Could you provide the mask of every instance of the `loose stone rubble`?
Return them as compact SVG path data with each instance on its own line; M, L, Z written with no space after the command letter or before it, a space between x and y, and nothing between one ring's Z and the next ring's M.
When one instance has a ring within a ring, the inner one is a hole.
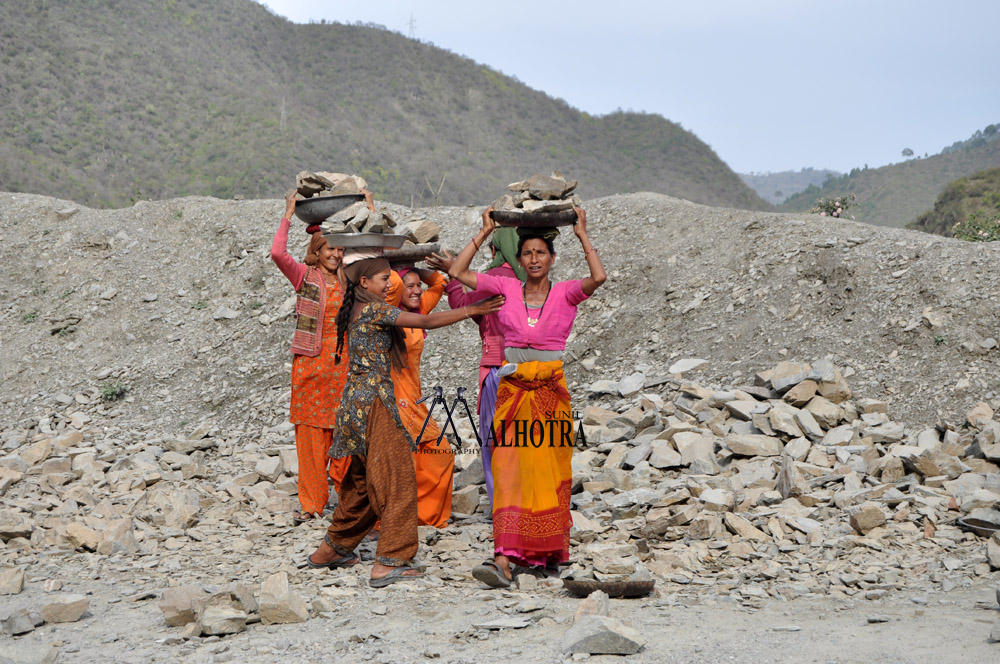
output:
M364 201L353 204L334 214L320 224L321 231L325 234L360 233L393 234L393 229L398 224L392 214L386 210L371 211ZM412 241L412 236L407 238Z
M505 194L492 203L495 210L504 211L533 212L557 212L571 209L582 204L581 198L573 193L578 184L577 180L567 181L561 172L555 171L549 176L535 174L526 180L509 184L508 188L514 195Z
M46 623L56 623L75 622L81 619L89 607L89 600L86 596L77 594L68 594L57 597L41 609L40 615Z
M711 389L674 375L652 391L640 391L613 410L600 404L584 407L573 465L572 562L562 574L607 581L652 577L660 597L699 595L729 596L745 606L817 593L875 600L911 587L955 588L1000 567L1000 535L987 539L957 527L961 516L1000 526L1000 474L992 456L1000 427L987 403L977 404L960 426L945 422L916 432L891 419L889 402L851 398L850 388L837 368L822 360L810 363L785 362L755 375L754 384ZM183 440L147 440L120 453L78 416L78 425L49 433L26 431L0 462L12 474L0 520L8 567L0 576L0 590L20 592L24 568L37 564L37 552L54 550L132 565L148 559L181 571L197 552L221 547L224 556L252 550L252 540L233 536L242 527L288 526L295 488L293 451L286 427L277 428L287 444L237 448L206 421ZM315 588L292 567L260 579L259 590L246 583L222 591L190 584L162 589L159 604L165 622L192 637L235 634L258 622L265 625L305 621L330 610L329 600L354 593L350 584ZM467 570L487 553L491 534L485 514L482 470L476 455L458 456L456 524L444 530L421 528L425 559L445 569L457 563ZM587 598L563 641L564 652L631 653L642 648L643 638L608 616L607 599ZM78 620L90 606L85 596L69 595L46 604L40 614L46 623ZM559 592L560 580L519 576L518 589L535 593ZM3 629L13 635L35 628L26 610L6 615ZM483 624L478 629L511 629L525 620ZM300 563L311 542L292 538ZM450 580L474 584L462 573ZM472 445L469 429L458 431Z
M324 197L353 194L360 194L362 190L367 188L367 182L359 176L323 171L316 172L302 171L296 177L296 189L299 200L315 197Z
M328 217L320 226L324 234L355 233L364 232L368 233L391 234L397 223L393 214L385 208L373 212L363 200L352 204ZM322 171L313 173L308 171L301 171L296 178L297 201L346 195L360 195L367 187L366 181L359 176ZM412 231L406 233L412 242L416 243Z
M360 546L363 564L352 570L306 570L304 558L321 540L325 523L293 524L297 469L293 428L287 421L290 333L295 299L265 253L282 204L196 201L148 203L106 214L86 209L64 222L75 234L58 251L82 253L77 263L33 253L22 266L32 277L56 302L29 327L16 308L5 316L5 343L31 362L6 362L0 449L0 592L0 620L15 644L62 641L71 648L124 650L145 638L147 654L258 661L291 655L279 644L309 630L329 632L321 646L344 658L388 659L385 621L422 621L418 639L439 639L427 653L493 648L496 640L516 662L514 639L546 637L557 656L577 607L558 579L519 575L509 591L489 591L470 578L471 567L492 555L489 512L471 428L459 418L454 523L444 530L420 528L420 555L429 576L375 592L366 585L374 543ZM587 442L574 453L571 554L563 573L604 580L646 574L657 582L651 595L639 600L610 600L606 617L640 630L649 643L638 657L649 657L656 622L692 607L716 606L751 615L790 601L863 610L858 618L891 616L889 627L906 621L886 603L912 603L929 614L942 610L936 594L995 584L1000 540L960 528L957 520L998 525L1000 432L984 365L993 359L980 349L958 368L972 376L958 398L941 399L922 420L912 394L890 382L905 358L907 370L922 358L900 351L897 363L858 362L843 348L830 358L796 357L797 348L777 354L740 346L698 316L718 317L731 300L740 316L762 302L784 316L786 308L759 293L776 285L762 271L798 260L774 251L748 268L747 289L732 280L724 292L686 276L698 261L680 255L684 279L661 283L670 320L697 320L706 344L676 355L654 336L657 320L635 337L623 293L613 283L581 307L576 336L567 349L567 379ZM252 204L261 210L236 233L225 227L200 253L206 272L172 283L142 279L105 300L113 276L186 259L179 254L150 261L168 242L146 250L134 225L153 212L178 225L219 221L202 211L211 202L236 219ZM478 368L474 328L432 333L424 359L425 389L441 383L450 391ZM262 583L281 573L309 611L306 623L264 625ZM45 625L40 611L60 593L87 595L92 601L78 623ZM898 252L875 231L851 229L865 242L837 240L837 253ZM445 210L443 227L471 235L479 225L479 209ZM19 204L0 204L5 233L17 238L13 217L44 199L16 194ZM596 202L587 210L611 229L626 197ZM123 221L106 235L86 236L103 214ZM125 617L122 637L108 627L94 643L95 622ZM815 264L812 253L798 267L804 293L818 287L804 266ZM917 336L932 328L892 325L885 334ZM419 221L430 213L393 210L402 223ZM776 628L809 627L799 616L775 621ZM935 252L967 251L931 237ZM667 201L698 224L694 206ZM990 625L969 632L976 643L986 643ZM626 227L601 237L601 254ZM786 238L797 232L778 219L775 232ZM87 280L77 294L63 295L82 274ZM619 259L615 281L633 269ZM37 281L63 269L66 281ZM631 215L628 228L651 221ZM823 345L835 336L823 322ZM99 267L88 277L83 259ZM437 610L454 613L435 624ZM834 283L835 265L821 276Z

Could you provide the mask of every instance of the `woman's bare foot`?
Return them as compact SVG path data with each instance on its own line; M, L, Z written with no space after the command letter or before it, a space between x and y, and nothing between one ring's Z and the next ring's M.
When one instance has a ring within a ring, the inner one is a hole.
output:
M317 549L307 558L311 566L327 566L334 562L338 562L338 566L348 566L361 561L355 556L345 556L339 553L335 550L324 540Z
M511 581L513 577L509 559L508 557L502 555L498 555L494 558L496 563L503 573L508 581Z

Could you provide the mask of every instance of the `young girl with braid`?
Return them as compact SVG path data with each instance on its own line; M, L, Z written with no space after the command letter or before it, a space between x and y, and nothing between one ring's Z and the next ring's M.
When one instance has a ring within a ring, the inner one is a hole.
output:
M391 377L391 367L406 367L406 349L402 328L436 329L473 316L498 312L504 297L495 297L462 308L423 315L404 311L385 303L390 284L390 264L383 258L367 258L372 254L349 250L344 257L344 272L347 282L344 300L337 317L337 355L343 351L346 338L350 369L336 420L330 454L335 459L350 458L349 466L341 484L340 500L320 547L306 560L311 567L326 568L347 567L361 562L354 550L379 520L382 524L369 584L377 588L423 575L413 562L418 546L417 485L411 454L416 448L399 417Z

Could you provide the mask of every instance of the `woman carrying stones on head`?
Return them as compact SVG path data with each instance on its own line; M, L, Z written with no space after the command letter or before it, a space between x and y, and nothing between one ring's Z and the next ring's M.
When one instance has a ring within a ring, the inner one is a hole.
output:
M391 375L401 420L417 446L413 459L416 473L418 524L444 528L451 514L454 465L454 454L446 437L437 445L441 432L436 422L428 416L428 406L416 403L422 396L420 369L422 353L427 334L425 330L403 327L407 360L407 367L393 367ZM392 284L386 302L407 312L427 314L434 309L443 295L447 279L443 274L432 270L412 268L400 268L391 274ZM423 284L429 287L424 291Z
M482 462L488 499L491 506L493 499L493 479L491 465L491 456L494 442L490 437L499 379L497 373L504 360L504 338L501 324L497 314L472 318L478 324L482 345L479 381L479 391L477 399ZM515 278L523 282L528 277L516 257L519 237L516 228L503 227L495 229L491 241L492 260L485 274L498 277ZM462 282L452 279L445 288L450 308L455 309L487 297L478 291L464 291ZM453 263L454 258L445 251L443 257L433 253L428 262L432 267L447 272Z
M335 319L342 300L343 286L339 273L344 248L330 248L317 226L307 229L313 234L303 263L296 262L287 250L290 221L296 206L296 193L293 189L286 197L286 209L272 243L271 259L292 284L297 296L296 308L297 320L291 346L292 354L290 422L294 424L298 464L298 495L301 507L293 515L294 521L301 522L323 514L329 499L329 476L337 491L349 464L345 459L330 460L328 455L333 427L347 375L347 363L335 363L336 328ZM370 192L364 191L369 207L374 209Z
M379 587L423 575L413 562L418 547L417 528L417 484L412 455L416 448L397 411L390 366L403 369L407 363L403 328L434 329L477 315L484 315L498 310L504 298L498 297L460 309L423 315L401 310L386 303L391 271L385 258L367 258L369 253L354 250L345 256L346 295L337 319L337 353L343 349L346 334L351 367L336 420L330 454L334 459L349 458L349 466L341 486L340 498L321 546L307 558L310 567L348 567L361 561L353 550L380 520L381 529L369 585Z
M574 231L580 241L591 274L585 279L552 283L548 275L556 257L553 242L557 230L521 229L516 258L528 275L525 284L516 279L479 274L468 269L474 254L494 229L491 206L483 214L483 227L455 260L448 274L480 293L504 295L506 300L498 315L503 328L505 363L501 369L493 425L497 441L492 451L494 559L473 568L473 577L492 587L508 587L513 577L510 563L532 568L554 568L569 558L571 462L573 447L572 410L560 359L574 322L578 304L593 294L606 278L605 270L587 235L585 210L578 208Z

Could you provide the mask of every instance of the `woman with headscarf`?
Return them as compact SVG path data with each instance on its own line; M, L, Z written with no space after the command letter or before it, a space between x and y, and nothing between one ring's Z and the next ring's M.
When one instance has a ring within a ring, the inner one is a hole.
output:
M555 259L553 239L558 230L521 229L516 258L527 274L526 282L476 273L468 269L473 256L494 229L491 206L483 214L483 227L458 256L448 274L483 294L505 295L505 303L498 314L504 333L505 362L500 371L493 425L496 441L491 460L494 482L493 509L494 559L473 568L473 577L494 588L508 587L513 577L511 563L530 568L551 569L568 560L572 471L573 432L570 396L564 379L561 357L574 322L578 304L588 298L606 279L606 273L588 237L585 211L576 207L577 219L574 230L581 243L590 274L586 279L552 283L548 276Z
M336 339L335 318L341 303L344 284L339 276L344 249L330 247L316 225L307 228L312 234L304 262L298 263L287 251L290 222L296 208L296 193L293 189L286 197L286 209L272 243L271 259L292 284L297 296L296 309L297 319L291 346L292 354L290 422L294 425L298 465L298 496L301 508L294 512L293 518L297 523L321 515L327 506L329 498L329 477L337 491L348 466L347 459L331 460L328 455L333 427L347 375L347 364L334 362ZM370 192L364 191L369 207L373 209Z
M428 407L421 403L422 387L420 373L421 359L427 333L424 329L402 328L405 339L407 366L402 368L393 367L391 375L400 416L403 423L418 447L413 455L417 484L418 524L444 528L451 514L454 454L447 439L442 437L440 429L435 421L428 417ZM392 284L386 302L408 312L427 314L434 309L442 297L447 279L443 274L432 270L402 267L391 274ZM421 285L425 283L429 286L425 291Z
M309 567L347 567L361 562L354 549L379 520L381 529L369 585L376 588L423 575L413 560L418 548L416 476L411 454L416 448L400 417L393 389L390 366L400 368L407 366L405 341L402 328L439 328L469 317L497 311L504 298L496 297L464 308L425 315L403 311L386 303L390 282L390 266L384 258L364 258L352 263L347 255L344 270L347 281L346 296L337 317L337 360L347 338L351 367L337 416L330 453L331 457L351 459L341 487L340 498L321 546L306 559ZM367 257L367 252L350 252Z
M479 325L482 347L477 404L482 462L488 499L491 506L493 499L493 479L491 461L493 444L492 435L492 425L499 379L497 373L503 362L504 341L502 328L498 315L492 315L472 318ZM516 257L519 237L516 228L502 227L495 230L491 240L492 260L485 273L491 276L526 280L526 273ZM453 279L446 285L449 306L454 309L482 299L488 296L476 290L465 291L460 281ZM428 262L432 267L447 272L453 263L453 258L445 250L443 257L433 253Z

